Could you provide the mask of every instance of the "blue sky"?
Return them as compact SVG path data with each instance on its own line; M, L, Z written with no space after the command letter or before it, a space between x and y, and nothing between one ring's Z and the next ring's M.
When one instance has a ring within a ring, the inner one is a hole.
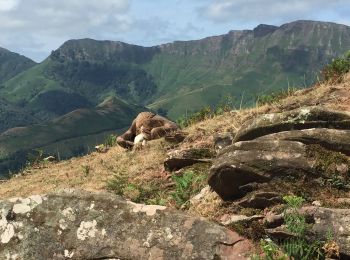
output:
M188 40L226 33L230 30L252 29L261 23L279 25L296 20L314 20L327 21L350 25L350 0L345 0L0 0L0 46L27 56L37 61L41 61L48 56L51 51L57 48L65 41L70 39L87 38L122 41L145 46L150 46L180 40Z

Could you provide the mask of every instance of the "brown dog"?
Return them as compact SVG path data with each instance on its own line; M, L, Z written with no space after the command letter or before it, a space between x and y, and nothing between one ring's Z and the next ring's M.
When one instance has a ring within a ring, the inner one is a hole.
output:
M149 112L141 112L132 123L131 127L122 135L117 138L117 143L124 148L129 149L133 147L137 143L141 142L145 140L152 140L160 138L166 135L167 133L178 130L178 126L173 122L159 115Z

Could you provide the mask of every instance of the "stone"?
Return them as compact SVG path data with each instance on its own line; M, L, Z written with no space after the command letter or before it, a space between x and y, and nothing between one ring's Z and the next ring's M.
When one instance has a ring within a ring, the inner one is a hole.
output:
M53 156L50 156L46 157L42 160L45 162L52 162L56 161L56 158Z
M305 107L279 113L266 114L259 116L244 123L234 138L234 142L252 140L259 137L284 131L308 129L313 128L326 128L337 129L350 130L350 114L338 111L331 110L318 106L311 107Z
M324 128L311 128L313 129L308 129L287 131L271 134L257 138L256 140L278 140L295 141L303 143L307 145L316 144L333 151L341 152L345 154L350 155L350 130L343 130ZM338 166L340 171L346 172L348 169L346 165Z
M215 135L214 138L214 147L216 151L218 151L232 144L234 138L232 134L230 133L224 133L226 134Z
M244 198L237 202L239 206L247 208L251 208L264 209L270 206L277 204L284 202L283 201L280 195L274 192L256 192L251 196Z
M264 216L262 215L258 215L248 216L250 217L243 215L227 215L229 216L225 216L225 218L221 219L221 224L225 226L231 225L237 223L251 223L251 222L260 220L264 218Z
M273 213L275 212L268 211L265 215L264 221L264 225L268 228L275 228L283 224L284 220L284 216L283 213L279 214Z
M322 205L322 203L320 201L316 200L317 201L313 201L312 204L314 206L321 207Z
M350 209L338 209L318 207L302 207L301 212L309 217L313 217L311 231L316 239L322 240L322 239L326 240L330 233L332 236L334 241L339 245L340 249L340 254L346 259L350 258Z
M164 138L167 142L174 143L181 143L188 135L188 133L187 132L179 131L175 131L177 132L167 133Z
M211 158L215 156L214 152L210 149L206 148L189 148L191 149L174 150L169 152L165 161L164 164L165 169L169 171L174 171L179 170L185 167L193 165L197 163L210 163L212 162Z
M247 259L252 252L254 246L251 242L232 231L212 222L161 206L155 205L146 205L129 202L109 193L101 193L97 194L74 190L65 190L60 192L23 199L19 198L0 201L0 259L22 259L35 260L58 259L218 259Z
M219 194L220 197L225 200L232 200L242 198L251 190L246 187L242 188L246 185L252 183L264 183L268 182L276 176L283 176L287 175L296 176L300 176L304 174L311 174L315 173L312 162L306 157L306 146L299 142L278 140L260 141L252 141L238 142L223 149L218 156L213 162L213 166L211 167L208 182L212 189Z

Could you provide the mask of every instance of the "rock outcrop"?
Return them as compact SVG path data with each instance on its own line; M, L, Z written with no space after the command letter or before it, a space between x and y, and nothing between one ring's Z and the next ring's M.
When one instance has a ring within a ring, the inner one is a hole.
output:
M204 219L190 216L161 206L137 204L123 200L111 194L95 194L71 190L42 196L32 196L28 198L16 198L0 202L0 259L23 259L27 260L66 259L245 259L250 254L252 247L251 243L234 232Z
M326 241L331 238L339 247L341 259L350 259L350 209L339 209L327 208L310 206L308 207L304 207L300 209L300 213L306 216L308 220L309 227L307 236L318 241ZM274 227L266 230L269 235L273 238L287 238L290 234L285 228L280 220L284 216L276 216L272 217L271 213L267 213L266 220L271 224L272 221L279 224L274 226Z
M301 179L305 177L314 177L309 181L314 181L319 177L333 181L337 179L343 186L348 188L348 176L350 164L349 156L350 152L350 114L338 111L329 110L321 107L307 107L281 113L265 114L247 122L238 132L234 139L234 143L220 151L218 157L214 160L209 179L209 185L225 200L232 200L244 197L248 193L255 189L246 189L255 186L252 184L267 183L276 178L291 177L295 179Z

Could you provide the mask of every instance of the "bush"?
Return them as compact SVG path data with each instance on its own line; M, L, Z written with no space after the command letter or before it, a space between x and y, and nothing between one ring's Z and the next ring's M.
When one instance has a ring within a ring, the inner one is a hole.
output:
M335 59L333 59L331 63L326 66L322 71L322 73L324 80L334 82L338 82L342 81L344 75L350 71L350 51L348 51L343 57Z
M104 142L104 145L107 147L111 147L115 145L116 145L117 136L112 134L108 136L107 136Z
M186 171L182 176L178 176L174 175L172 177L175 183L175 191L171 193L171 195L175 202L178 207L187 207L188 205L189 199L196 194L203 188L205 181L205 176L203 175L197 174L192 171Z
M288 89L283 89L272 93L267 95L262 95L258 97L257 101L256 101L258 105L271 104L275 103L293 94L297 91L297 88L289 88L288 86Z

